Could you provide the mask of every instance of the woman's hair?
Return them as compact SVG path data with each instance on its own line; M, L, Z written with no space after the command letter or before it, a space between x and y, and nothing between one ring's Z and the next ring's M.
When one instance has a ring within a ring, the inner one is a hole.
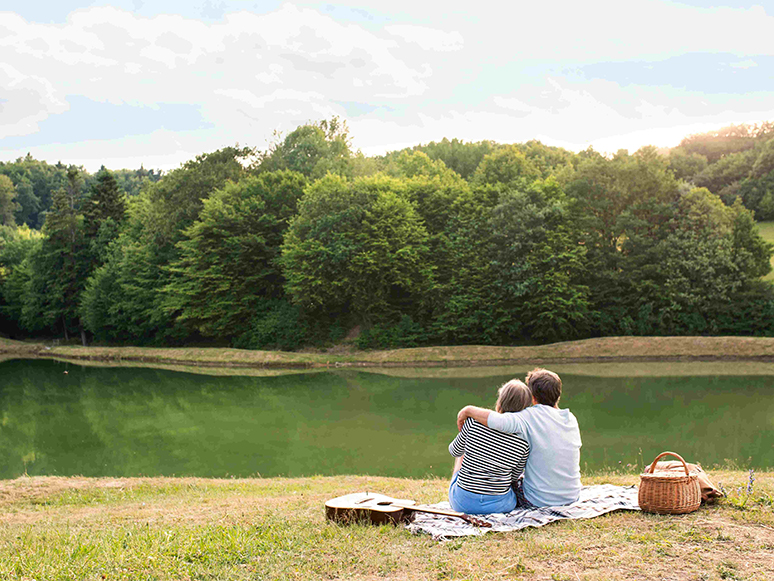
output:
M497 412L515 412L523 410L532 403L532 394L526 384L519 380L515 379L505 383L498 391Z

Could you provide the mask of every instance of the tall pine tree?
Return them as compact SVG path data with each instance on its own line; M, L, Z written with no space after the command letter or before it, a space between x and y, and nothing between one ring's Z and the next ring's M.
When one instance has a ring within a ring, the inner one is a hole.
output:
M84 224L87 237L95 238L101 226L107 219L111 219L117 224L123 221L126 211L126 203L124 194L119 190L117 182L112 173L103 166L95 176L96 181L92 186L91 196L83 203Z
M86 343L85 335L78 312L78 305L88 273L90 262L87 244L84 236L83 217L75 208L79 190L79 176L77 171L68 171L68 186L54 192L52 209L47 213L43 231L45 236L38 255L33 262L33 269L22 315L25 326L30 329L45 327L62 330L67 341L69 333L77 329L81 332L82 343Z

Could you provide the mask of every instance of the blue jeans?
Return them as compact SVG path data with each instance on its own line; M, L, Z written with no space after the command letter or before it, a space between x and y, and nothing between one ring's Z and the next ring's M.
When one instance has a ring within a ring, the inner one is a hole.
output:
M449 501L453 510L467 514L477 514L506 513L511 511L516 507L517 501L514 491L511 487L505 495L490 495L474 493L465 490L459 487L457 482L459 471L454 473L449 489Z

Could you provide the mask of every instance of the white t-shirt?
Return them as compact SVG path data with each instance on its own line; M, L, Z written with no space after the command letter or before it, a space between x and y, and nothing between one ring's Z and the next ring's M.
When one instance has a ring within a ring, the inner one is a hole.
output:
M523 489L526 499L536 506L564 506L577 501L581 487L579 462L580 458L580 449L582 445L577 419L568 409L559 409L545 405L537 404L518 412L499 414L491 411L487 421L489 427L498 431L522 435L530 445L530 453L524 473Z

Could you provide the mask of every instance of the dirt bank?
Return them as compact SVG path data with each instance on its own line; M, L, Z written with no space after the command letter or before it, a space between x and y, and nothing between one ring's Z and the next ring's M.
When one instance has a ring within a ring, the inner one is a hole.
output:
M206 367L284 369L301 369L335 367L383 367L387 368L414 367L467 367L556 364L691 361L747 361L774 362L774 338L728 337L608 337L525 347L469 346L428 347L378 351L360 351L342 346L326 351L295 352L255 351L220 348L186 348L101 347L49 346L0 339L0 358L49 358L103 362L129 362Z

